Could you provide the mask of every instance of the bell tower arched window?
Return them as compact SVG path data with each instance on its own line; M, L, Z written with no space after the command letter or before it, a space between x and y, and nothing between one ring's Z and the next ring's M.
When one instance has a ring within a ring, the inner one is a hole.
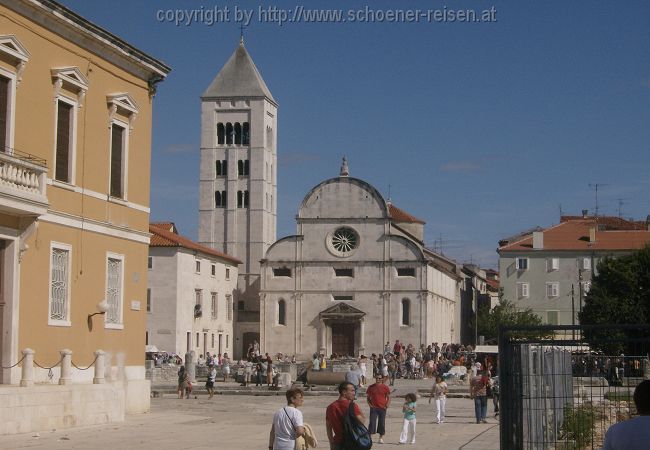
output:
M237 146L242 144L242 129L241 124L237 122L237 123L234 124L234 133L235 135L234 142Z
M224 191L215 191L215 207L220 208L226 207L227 205L227 197L225 189Z
M218 123L217 126L217 144L222 146L225 142L225 128L223 123Z
M226 176L227 174L227 161L225 160L217 160L216 163L216 176Z
M250 145L250 126L248 122L244 122L243 124L242 133L242 145Z
M226 125L225 129L226 133L226 144L233 144L233 140L234 134L233 127L232 123L227 122Z

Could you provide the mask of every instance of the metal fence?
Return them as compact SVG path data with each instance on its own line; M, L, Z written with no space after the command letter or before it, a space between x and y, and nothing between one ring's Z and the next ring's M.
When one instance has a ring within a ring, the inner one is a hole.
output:
M500 329L499 346L500 428L501 449L601 449L606 431L610 425L637 415L632 397L635 387L644 379L650 378L650 324L642 325L505 327Z

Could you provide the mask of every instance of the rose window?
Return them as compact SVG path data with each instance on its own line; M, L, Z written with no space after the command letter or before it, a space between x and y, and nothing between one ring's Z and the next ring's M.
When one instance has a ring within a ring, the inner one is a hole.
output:
M337 256L348 256L359 246L359 236L352 228L342 227L337 229L328 236L328 247L333 254Z

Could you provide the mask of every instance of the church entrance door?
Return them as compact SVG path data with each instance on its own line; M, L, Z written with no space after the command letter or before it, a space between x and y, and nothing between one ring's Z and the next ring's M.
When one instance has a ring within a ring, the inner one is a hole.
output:
M343 324L331 324L332 336L332 352L338 355L350 356L354 356L354 325L349 323Z

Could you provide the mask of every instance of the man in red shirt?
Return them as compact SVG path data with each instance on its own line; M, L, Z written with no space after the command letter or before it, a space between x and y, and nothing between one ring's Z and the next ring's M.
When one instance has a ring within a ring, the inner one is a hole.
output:
M383 438L385 431L385 418L387 409L390 403L390 388L385 385L383 376L379 373L375 378L375 383L368 387L366 393L367 397L367 401L370 407L370 414L369 433L372 440L372 434L378 431L379 437L378 443L384 444Z
M344 436L343 431L343 418L348 413L350 402L355 399L355 390L354 385L348 382L343 382L338 385L339 398L328 406L326 412L326 427L327 435L330 445L330 450L341 450ZM364 424L365 418L359 407L355 402L354 407L354 413L358 421Z

